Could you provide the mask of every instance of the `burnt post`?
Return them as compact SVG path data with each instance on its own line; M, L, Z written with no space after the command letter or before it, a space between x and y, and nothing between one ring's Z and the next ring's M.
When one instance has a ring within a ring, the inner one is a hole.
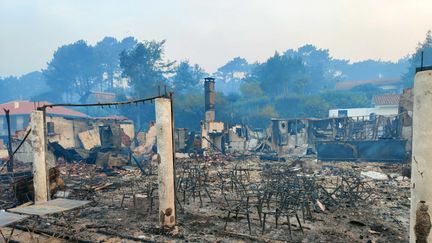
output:
M159 156L158 173L159 212L159 216L160 226L166 228L173 228L176 224L175 193L174 155L173 117L172 108L172 102L171 98L156 98L155 102L156 122L157 152Z
M13 172L13 161L14 161L12 149L12 141L10 125L10 110L4 109L6 117L7 126L8 130L8 154L9 158L7 166L7 171L9 172Z

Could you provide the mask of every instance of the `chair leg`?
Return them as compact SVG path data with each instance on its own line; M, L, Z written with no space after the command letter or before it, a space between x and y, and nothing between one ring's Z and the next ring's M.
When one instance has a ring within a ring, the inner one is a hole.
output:
M262 236L264 234L265 230L266 215L266 213L263 214L262 230Z
M4 236L4 235L2 231L1 230L0 228L0 234L2 237L5 243L6 242L9 240Z
M176 201L178 205L181 212L184 212L184 209L182 204L181 203L181 202L177 196L175 197L176 199Z
M290 239L292 240L292 235L291 226L290 222L289 215L285 216L287 217L287 221L289 230Z
M123 194L121 202L121 207L123 207L124 200L126 195L124 194Z
M7 243L9 243L11 241L13 233L14 233L15 227L16 226L13 226L8 239Z
M297 212L295 215L299 225L300 229L301 229L302 233L304 233L300 220L297 214Z
M210 200L210 202L213 202L213 200L207 188L205 188L205 190Z
M150 209L149 213L151 213L153 209L153 197L151 194L150 201Z
M232 211L228 211L228 215L227 215L224 227L224 230L226 230L227 225L231 212Z
M261 207L257 206L257 212L260 224L261 226L262 222L261 213L262 213L260 208Z
M200 207L203 207L203 203L201 195L201 193L202 192L198 191L198 194L200 202Z
M312 220L313 220L312 213L309 205L307 205L307 210L309 219Z
M249 231L250 236L251 234L251 224L250 219L249 212L246 213L248 225Z
M305 217L304 206L305 205L301 206L302 215L304 223L305 223Z

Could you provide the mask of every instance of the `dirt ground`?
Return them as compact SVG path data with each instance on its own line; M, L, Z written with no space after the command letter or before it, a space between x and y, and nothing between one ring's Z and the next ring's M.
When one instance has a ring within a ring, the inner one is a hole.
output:
M199 170L206 171L206 188L209 194L201 190L202 203L197 195L185 190L186 199L183 198L181 189L177 190L178 202L177 207L177 228L171 231L158 228L158 205L155 166L150 166L145 176L135 167L126 167L103 171L93 165L81 164L61 164L60 169L66 185L65 191L57 192L57 196L83 200L92 200L90 204L78 210L70 211L63 216L53 215L24 221L18 224L12 239L16 242L33 242L45 242L408 242L408 236L410 184L409 178L402 177L403 165L399 164L369 163L362 162L326 163L317 162L313 159L304 159L285 162L297 173L313 178L315 187L326 187L342 175L351 174L362 183L361 196L349 203L341 202L341 198L334 196L325 201L320 196L318 201L311 201L311 217L305 216L298 210L303 233L294 217L289 217L292 233L290 237L286 218L280 218L276 228L275 216L269 215L266 222L266 228L264 233L258 215L258 211L250 210L251 233L249 230L246 216L241 214L236 218L232 213L224 230L227 213L222 194L219 188L218 176L235 168L247 169L251 182L260 182L263 178L263 168L273 166L277 162L261 161L255 157L240 160L218 156L211 158L197 160L185 159L178 159L177 177L182 177L189 165L199 166ZM376 172L388 178L373 178L359 174L370 171ZM31 234L25 230L35 224L34 233ZM11 228L1 228L5 235Z

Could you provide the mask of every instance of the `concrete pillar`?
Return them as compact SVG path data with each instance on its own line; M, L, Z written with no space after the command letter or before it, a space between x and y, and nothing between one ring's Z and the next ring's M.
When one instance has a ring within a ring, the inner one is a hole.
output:
M156 126L157 150L159 155L158 176L159 207L160 223L161 227L166 227L171 228L175 226L176 222L175 197L175 185L174 162L173 130L172 109L171 99L167 98L157 98L155 102L156 118Z
M421 201L425 202L424 204L431 206L432 204L432 119L432 70L418 72L415 77L413 92L414 96L413 115L413 128L412 149L411 194L410 227L410 242L416 242L416 236L415 232L421 230L421 227L417 226L421 217L416 218L416 213L420 205L422 205ZM432 242L432 237L430 234L427 238L427 242ZM425 210L420 210L418 215L424 215ZM430 215L431 208L427 211ZM424 209L424 205L420 208Z
M201 148L204 149L208 149L210 146L209 141L208 143L209 136L206 124L207 124L206 122L203 124L201 124Z
M48 181L49 179L47 175L48 171L46 163L46 136L44 116L44 111L33 111L31 114L31 134L30 138L31 144L33 148L33 178L34 192L35 196L34 199L35 203L40 203L48 201L49 199Z

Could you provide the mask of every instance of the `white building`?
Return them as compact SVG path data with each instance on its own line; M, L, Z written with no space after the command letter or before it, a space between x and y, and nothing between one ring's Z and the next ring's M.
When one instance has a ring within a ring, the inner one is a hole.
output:
M395 115L399 114L399 106L400 94L385 94L383 95L378 95L373 97L372 103L375 107L365 108L355 108L333 109L329 110L329 118L346 117L369 117L372 115L383 115L388 116Z

